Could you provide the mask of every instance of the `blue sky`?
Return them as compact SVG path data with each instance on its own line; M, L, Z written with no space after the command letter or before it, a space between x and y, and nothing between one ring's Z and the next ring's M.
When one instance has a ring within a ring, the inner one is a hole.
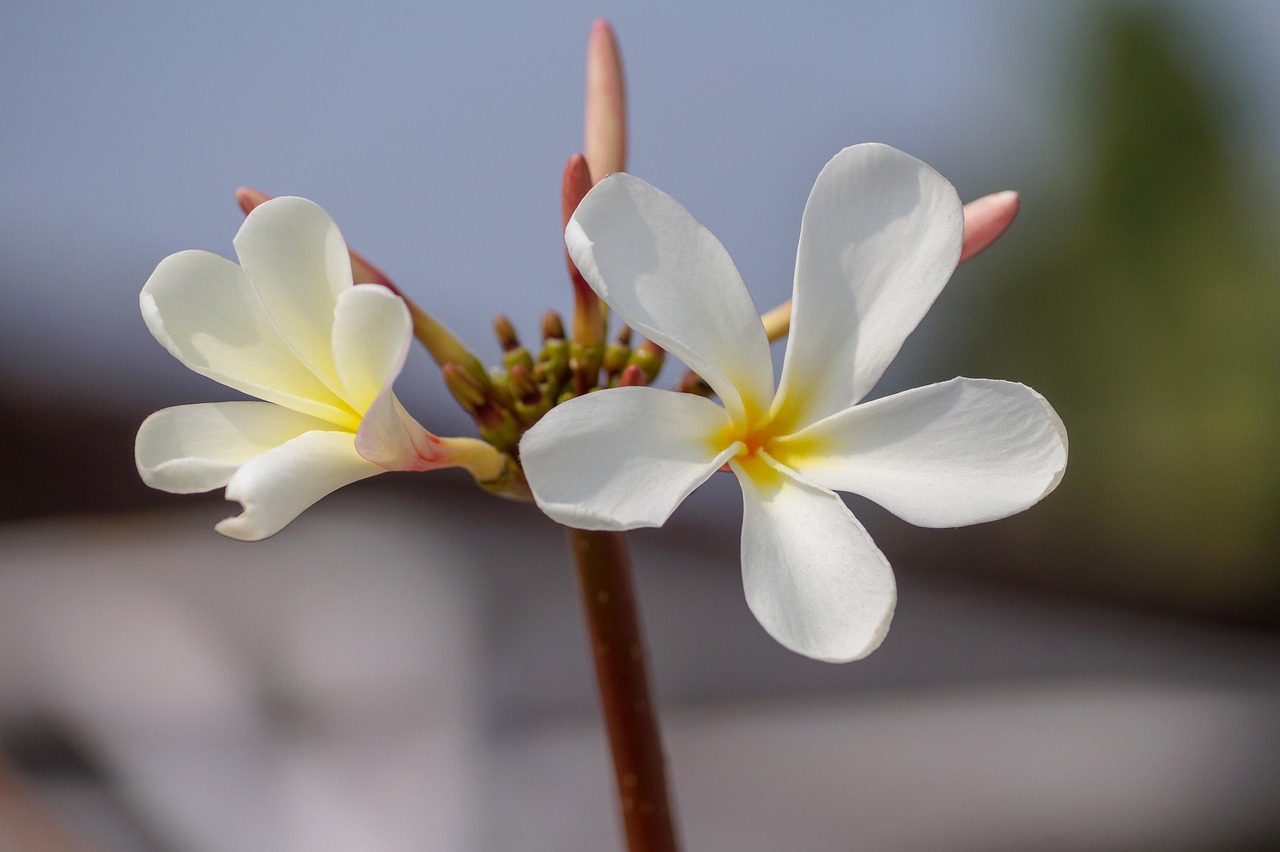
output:
M158 260L177 250L200 247L226 255L241 218L230 193L239 184L312 198L330 210L349 240L489 358L497 354L487 323L501 309L531 338L544 307L569 307L559 230L558 189L563 160L581 145L583 54L592 19L602 15L615 23L626 60L632 119L632 170L676 196L721 238L737 261L762 309L787 298L801 209L815 174L838 148L860 141L884 141L916 154L953 180L966 198L1048 175L1069 181L1073 139L1066 98L1088 69L1083 6L1006 2L820 3L747 12L741 4L585 3L351 4L220 2L216 3L25 4L5 10L0 34L0 161L5 162L0 200L0 345L7 379L98 404L163 405L231 396L176 364L148 335L137 312L137 292ZM1238 89L1241 145L1275 172L1280 131L1280 8L1273 3L1174 3L1190 20L1188 48L1216 64ZM399 386L410 407L439 409L440 385L420 357ZM423 422L466 428L453 411Z

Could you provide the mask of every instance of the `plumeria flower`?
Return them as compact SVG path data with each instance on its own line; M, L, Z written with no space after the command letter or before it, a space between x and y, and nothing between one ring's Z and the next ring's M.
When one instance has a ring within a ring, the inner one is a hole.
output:
M240 265L208 252L190 250L171 255L160 263L140 293L141 312L154 337L188 368L259 400L186 405L160 410L144 420L136 440L136 462L143 480L152 487L176 493L202 492L225 486L227 499L243 503L243 513L218 523L216 530L238 540L259 540L275 534L315 502L340 487L387 470L423 470L452 466L468 467L479 480L491 479L503 472L504 456L478 439L434 437L406 412L391 390L407 356L412 330L405 302L381 284L353 285L349 252L336 225L320 207L302 198L277 198L251 211L233 242Z
M953 272L961 253L963 211L954 187L925 164L886 145L866 144L844 149L821 170L804 211L794 283L792 328L777 390L765 330L739 273L721 243L672 198L632 175L607 177L587 195L565 231L570 255L592 287L625 322L683 360L713 388L724 407L706 398L645 387L608 389L560 404L525 435L520 448L526 475L539 507L560 523L587 529L625 529L662 524L689 493L727 463L743 490L742 566L747 603L765 629L783 645L809 657L833 662L859 659L877 648L887 631L897 597L891 566L834 490L863 494L912 524L949 528L996 519L1027 509L1055 488L1064 473L1068 446L1062 423L1043 397L1020 383L961 378L862 403Z

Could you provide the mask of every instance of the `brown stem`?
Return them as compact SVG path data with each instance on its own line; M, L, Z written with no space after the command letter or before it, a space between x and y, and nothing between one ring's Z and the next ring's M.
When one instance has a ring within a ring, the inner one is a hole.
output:
M85 844L78 838L74 838L47 812L24 781L4 760L0 757L0 849L20 849L26 852L90 852L91 847Z
M655 709L649 691L644 645L625 538L618 532L588 531L569 528L568 535L581 586L605 724L611 747L628 852L674 852L678 849L666 785L664 760Z

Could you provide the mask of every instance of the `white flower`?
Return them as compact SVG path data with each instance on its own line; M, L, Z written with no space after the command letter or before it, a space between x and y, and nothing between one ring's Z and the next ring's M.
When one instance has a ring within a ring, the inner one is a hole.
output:
M551 518L589 530L660 526L688 494L727 462L743 489L742 562L747 603L766 630L787 648L827 662L859 659L875 649L886 634L896 601L896 585L887 561L833 489L861 494L917 526L950 527L998 519L1026 509L1051 491L1063 476L1067 453L1065 429L1043 396L1018 383L960 378L861 404L949 278L961 253L963 211L954 187L925 164L888 146L869 144L847 148L829 162L817 179L804 212L794 284L794 314L780 382L775 393L770 350L757 312L734 264L720 242L671 197L625 173L606 178L585 197L565 232L571 257L594 289L626 323L675 354L709 383L725 406L697 396L643 387L603 390L557 406L521 441L522 462L537 503Z
M463 464L487 479L501 472L500 454L475 439L437 438L406 414L391 388L403 366L413 330L404 301L382 285L353 285L348 250L334 222L320 207L302 198L277 198L251 211L233 242L241 265L204 251L183 251L162 260L142 290L139 305L154 337L188 368L261 400L186 405L157 411L140 426L135 451L139 473L149 486L176 493L195 493L225 486L227 499L242 502L244 513L217 524L217 531L239 540L259 540L275 534L316 501L344 485L387 470L422 470Z

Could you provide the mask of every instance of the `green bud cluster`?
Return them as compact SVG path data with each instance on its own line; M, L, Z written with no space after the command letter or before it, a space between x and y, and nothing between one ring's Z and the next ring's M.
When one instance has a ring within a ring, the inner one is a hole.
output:
M555 405L600 388L652 383L662 365L664 352L648 342L632 348L630 328L624 327L612 343L585 343L566 339L564 322L556 312L548 311L541 322L542 346L536 355L523 345L511 321L501 314L494 319L494 330L502 349L501 365L485 370L472 358L464 364L448 363L443 366L444 381L451 394L475 421L482 437L495 447L515 457L520 436Z

